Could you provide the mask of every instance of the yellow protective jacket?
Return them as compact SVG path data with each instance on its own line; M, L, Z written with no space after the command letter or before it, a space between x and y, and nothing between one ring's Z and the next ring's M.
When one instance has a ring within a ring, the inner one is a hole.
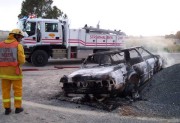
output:
M22 71L20 67L21 65L25 63L25 58L23 46L20 44L19 43L17 47L18 51L17 49L17 54L18 66L4 66L0 65L0 78L2 79L17 80L22 79ZM13 34L10 34L7 39L7 40L4 41L4 43L11 43L16 41L16 42L18 41L14 38ZM17 75L17 69L19 69L19 73Z

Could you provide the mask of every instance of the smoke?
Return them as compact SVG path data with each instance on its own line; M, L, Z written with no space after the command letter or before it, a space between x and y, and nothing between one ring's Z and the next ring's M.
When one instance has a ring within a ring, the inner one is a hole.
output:
M127 39L126 40L126 45L127 49L128 47L141 46L142 46L154 54L158 54L159 55L164 59L166 64L165 63L165 67L171 66L175 64L176 64L176 60L175 60L173 55L176 55L171 53L171 52L175 52L174 51L173 47L175 46L174 41L175 43L174 39L165 39L164 37L160 37L160 36L158 37L130 37Z

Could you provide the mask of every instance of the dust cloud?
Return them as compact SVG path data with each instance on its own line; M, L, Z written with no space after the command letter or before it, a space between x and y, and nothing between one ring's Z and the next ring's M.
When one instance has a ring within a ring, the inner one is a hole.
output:
M175 52L173 48L174 46L175 48L175 39L166 39L163 37L160 36L156 37L128 37L126 40L126 45L127 49L128 47L141 46L142 46L154 54L157 54L161 56L165 61L165 67L171 66L175 64L175 60L173 56L171 56L173 55L171 54Z

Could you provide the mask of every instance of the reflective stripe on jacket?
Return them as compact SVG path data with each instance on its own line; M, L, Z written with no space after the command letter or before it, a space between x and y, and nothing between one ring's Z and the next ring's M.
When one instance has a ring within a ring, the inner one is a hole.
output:
M5 43L1 43L0 49L5 47L2 47L2 45L8 46L8 48L11 48L11 51L14 52L13 55L11 54L7 54L4 56L8 56L9 59L9 56L14 56L13 57L13 59L10 58L9 60L5 60L4 62L2 61L0 61L0 78L2 79L17 80L22 79L22 70L20 69L20 65L24 64L25 62L25 58L23 46L19 43L17 41L12 35L9 35L8 39L3 42ZM16 51L17 51L16 57L14 54ZM5 65L9 64L8 65L8 66ZM15 47L16 45L16 49ZM2 51L1 49L0 51Z

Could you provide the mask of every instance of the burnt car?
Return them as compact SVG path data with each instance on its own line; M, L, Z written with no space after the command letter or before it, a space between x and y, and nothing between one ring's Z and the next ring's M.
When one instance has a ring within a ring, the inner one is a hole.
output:
M122 96L130 96L133 98L139 98L139 90L140 86L144 85L156 72L160 71L163 67L163 59L159 55L155 55L150 52L143 47L133 47L125 49L113 51L106 51L102 52L94 53L90 55L83 61L81 69L74 72L69 75L64 75L60 80L61 85L63 90L65 94L71 94L69 93L78 94L93 95L97 99L102 99L103 95L115 96L119 95Z

